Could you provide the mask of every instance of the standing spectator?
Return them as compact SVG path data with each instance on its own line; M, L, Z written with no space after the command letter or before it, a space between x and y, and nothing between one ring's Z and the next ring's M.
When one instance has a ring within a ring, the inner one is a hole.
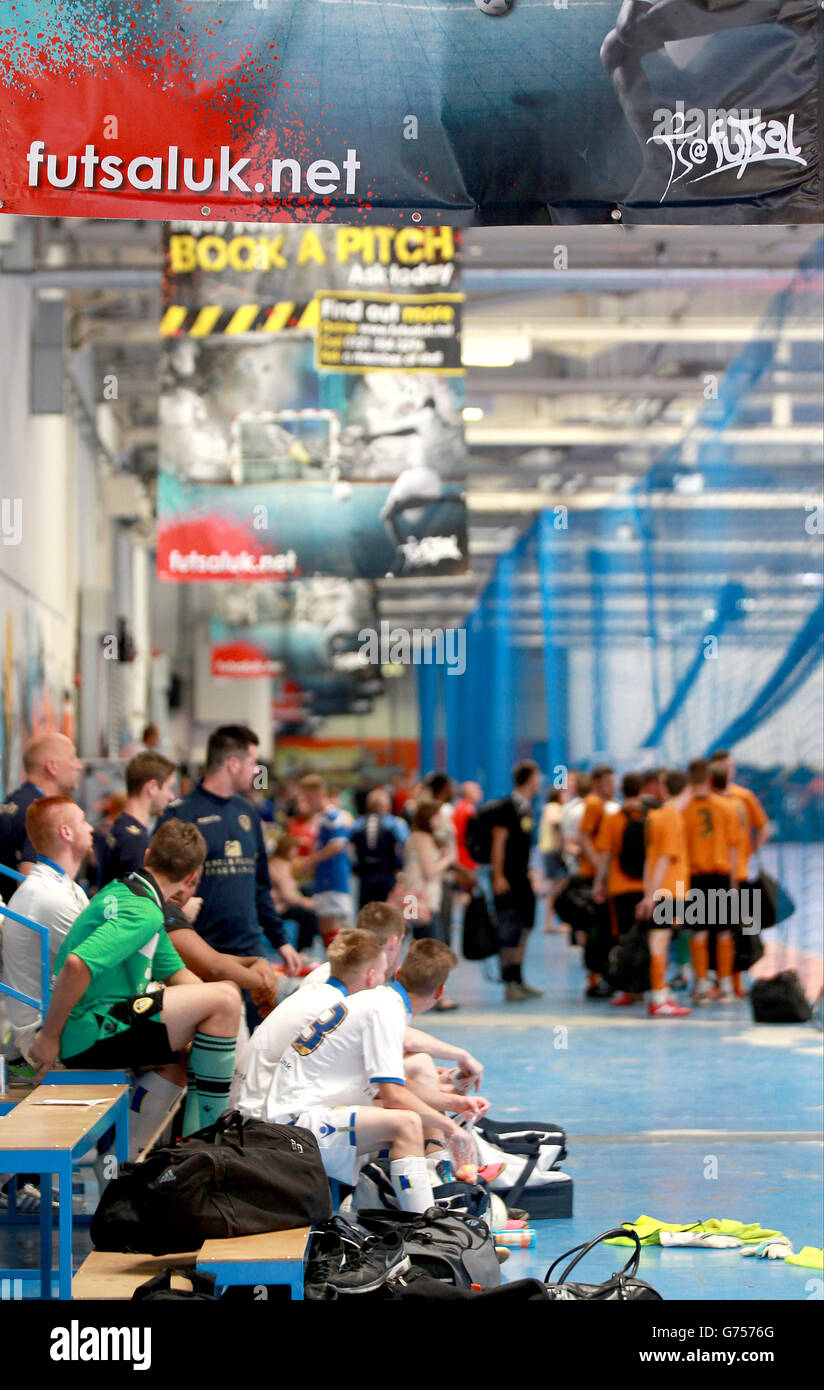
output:
M284 831L274 842L269 854L269 871L274 903L280 916L294 921L298 927L297 948L299 952L308 950L319 930L318 919L312 898L302 894L292 870L291 855L295 848L294 840Z
M23 747L22 762L25 778L21 786L11 792L6 802L0 808L0 863L25 875L30 871L37 859L37 851L26 835L26 814L33 801L42 796L67 796L75 790L82 767L73 742L61 733L45 733L29 740ZM4 883L9 882L3 874Z
M543 862L543 871L547 886L545 911L544 932L553 933L561 930L554 922L554 902L566 882L568 877L562 851L561 821L563 813L564 791L552 787L548 792L539 823L538 846Z
M8 906L13 911L48 929L51 968L74 920L88 904L88 897L75 880L91 848L92 828L80 807L67 796L39 797L29 805L26 817L26 835L36 854L36 860L25 879L11 896ZM41 973L41 939L39 934L9 918L2 918L3 962L3 982L19 992L38 999L42 996ZM19 1054L25 1057L28 1044L41 1025L42 1016L32 1007L8 996L6 1003L14 1044Z
M403 862L403 845L409 834L407 825L391 814L391 799L385 790L378 788L369 792L366 802L366 815L354 823L350 839L352 850L354 872L360 883L359 909L372 902L386 902L395 887L399 871Z
M522 964L528 935L534 925L535 897L529 873L534 827L533 800L540 788L540 770L534 761L527 759L517 763L513 770L513 789L509 797L503 800L492 833L491 861L492 881L499 940L502 980L506 986L505 997L507 1002L518 1002L541 996L543 992L526 984L522 977Z
M721 749L712 753L710 760L713 764L724 763L727 775L727 790L744 803L748 821L748 835L750 842L750 853L757 854L770 836L770 824L766 813L758 797L748 788L735 782L736 765L729 750Z
M286 941L283 925L273 906L268 866L259 817L245 795L255 773L258 738L252 730L239 724L217 727L208 740L204 777L186 796L170 804L160 824L175 819L193 823L204 836L207 849L199 891L203 902L197 920L197 932L217 950L243 957L264 955L262 932L281 955L289 975L297 974L301 964L297 953Z
M618 808L610 804L615 788L614 768L600 763L592 771L591 789L585 797L577 836L578 852L578 877L592 890L598 866L599 857L595 842L604 814ZM586 950L588 975L586 998L608 998L613 992L603 976L610 943L609 923L605 909L596 918L590 932Z
M144 727L142 735L142 751L160 751L161 741L160 731L157 725L153 723L149 723Z
M452 820L455 836L458 869L457 876L460 887L470 890L475 886L478 866L469 853L466 844L466 831L469 820L477 814L477 809L483 799L482 787L476 782L465 782L461 785L459 798L453 808Z
M607 903L610 941L620 940L634 927L638 908L644 896L645 834L645 821L648 809L640 796L642 780L639 774L629 772L622 779L623 804L620 809L603 815L595 840L599 861L593 888L593 898L597 904ZM626 1006L635 1002L636 995L623 991L610 1001L615 1005Z
M697 908L697 914L691 914L690 924L696 923L691 942L692 961L695 978L693 999L701 1006L714 998L725 1003L734 1001L733 985L734 941L727 921L731 890L736 877L741 828L735 799L720 796L711 790L709 779L709 763L704 759L693 759L687 769L690 797L682 812L683 816L691 883L691 908ZM709 980L709 930L714 931L718 985L714 989ZM723 922L718 921L724 899Z
M153 818L161 816L175 796L176 767L168 758L156 752L148 751L136 754L128 763L126 769L126 799L123 809L113 822L102 843L98 883L100 889L114 879L119 878L143 865L149 841L149 825Z
M411 831L404 847L404 883L406 894L413 898L415 907L412 931L414 939L435 938L445 943L448 939L449 923L443 919L443 899L444 877L454 862L453 849L439 847L435 836L440 828L441 803L432 798L423 798L417 805ZM435 1006L440 1011L449 1011L459 1007L455 1001L443 996Z
M296 848L296 857L302 858L311 854L315 846L317 823L317 817L310 809L307 795L299 788L295 797L293 808L286 822L286 828L291 840Z
M578 857L578 835L583 815L586 797L591 790L592 780L589 773L571 770L568 776L568 798L562 809L560 826L564 859L568 872L577 875Z
M301 779L300 788L305 798L310 813L317 818L316 847L309 856L298 861L302 869L314 873L314 906L318 916L319 927L325 947L339 931L353 922L351 891L351 863L348 852L349 828L347 814L330 799L323 778L317 774L308 774Z
M686 777L679 769L664 773L662 781L668 797L661 807L651 809L647 820L646 839L647 850L644 874L644 897L637 911L638 919L649 923L648 940L650 955L650 990L648 1012L651 1017L687 1017L691 1010L675 1001L666 983L666 969L673 928L684 927L675 917L673 905L678 898L684 898L689 887L689 866L683 817L682 813L686 804Z

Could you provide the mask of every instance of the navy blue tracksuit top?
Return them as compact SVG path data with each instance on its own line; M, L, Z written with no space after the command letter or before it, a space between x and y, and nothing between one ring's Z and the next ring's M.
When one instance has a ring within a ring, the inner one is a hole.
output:
M262 950L261 930L276 949L286 941L282 922L272 902L267 858L258 813L255 807L241 795L223 797L206 790L200 781L186 796L171 803L159 823L175 818L194 824L207 842L207 855L197 893L204 900L193 928L216 950L242 956L260 955Z

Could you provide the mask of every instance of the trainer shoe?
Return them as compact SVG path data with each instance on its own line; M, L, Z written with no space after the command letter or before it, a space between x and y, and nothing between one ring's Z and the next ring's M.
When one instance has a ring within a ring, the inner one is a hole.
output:
M650 1017L685 1017L690 1015L692 1011L689 1007L683 1006L679 1004L673 999L669 999L656 1003L650 1003L648 1007L648 1013Z
M367 1238L358 1250L347 1257L340 1271L331 1273L326 1282L339 1296L372 1292L388 1282L393 1281L410 1269L411 1261L406 1254L402 1237L398 1231L389 1229L380 1235Z
M636 1001L634 995L625 991L610 999L611 1007L624 1007L633 1005Z
M506 983L505 996L505 1002L524 1002L530 998L522 983L517 981L510 981Z
M521 982L521 986L528 997L533 998L543 997L544 991L531 986L522 981Z
M603 999L612 997L614 991L603 979L588 987L585 992L585 998L590 999Z
M679 971L670 978L669 987L674 990L688 989L689 985L689 979L685 973Z

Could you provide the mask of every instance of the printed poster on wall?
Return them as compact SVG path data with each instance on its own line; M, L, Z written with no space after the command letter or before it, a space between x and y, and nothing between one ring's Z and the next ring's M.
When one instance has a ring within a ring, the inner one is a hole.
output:
M4 4L0 49L4 143L0 192L6 213L60 216L409 225L411 218L452 225L587 222L793 222L822 220L820 69L824 24L818 0L489 0L480 7L471 0L20 0Z

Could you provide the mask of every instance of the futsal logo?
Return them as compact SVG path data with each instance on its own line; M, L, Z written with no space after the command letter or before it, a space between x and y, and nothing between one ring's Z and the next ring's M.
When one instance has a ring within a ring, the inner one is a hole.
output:
M646 144L665 148L670 158L669 179L659 203L664 201L674 185L684 182L690 186L724 173L733 173L740 181L753 165L768 162L790 163L807 168L807 161L795 139L794 129L795 115L791 114L786 123L778 119L763 120L761 112L711 110L706 113L696 109L684 110L683 103L677 103L674 111L658 110L655 115L659 123Z

